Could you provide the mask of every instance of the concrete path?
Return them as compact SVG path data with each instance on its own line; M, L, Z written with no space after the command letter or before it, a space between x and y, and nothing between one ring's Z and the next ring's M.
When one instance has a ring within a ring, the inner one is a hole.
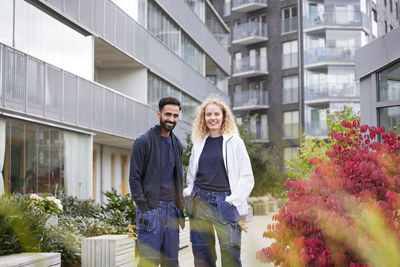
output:
M243 267L274 266L273 264L263 264L256 259L256 252L269 245L272 243L272 240L268 240L262 237L267 228L268 224L272 223L272 214L265 216L254 216L252 221L247 223L248 229L247 233L242 232L242 249L241 253L242 263ZM192 247L189 244L189 247L184 248L179 251L179 262L181 267L187 267L194 266L193 261ZM221 266L220 259L220 254L219 247L217 244L217 266Z

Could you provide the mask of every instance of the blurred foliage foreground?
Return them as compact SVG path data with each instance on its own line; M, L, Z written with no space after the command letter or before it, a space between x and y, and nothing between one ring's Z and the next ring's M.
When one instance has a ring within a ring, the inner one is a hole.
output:
M400 266L400 137L394 132L386 133L383 127L378 128L360 124L358 120L351 116L343 116L340 123L332 122L328 140L324 141L310 141L307 146L301 148L299 155L292 167L290 175L295 179L285 182L288 189L288 201L273 218L277 223L269 225L263 236L274 240L271 246L263 249L257 253L258 259L264 262L272 262L276 265L285 266Z
M52 197L42 197L35 195L23 195L17 194L0 196L0 256L23 252L61 252L62 266L80 266L81 258L81 238L109 234L127 234L129 224L135 224L135 205L130 195L123 196L113 192L106 192L107 203L103 205L96 204L93 200L82 200L69 196L61 196L59 200ZM58 224L48 224L48 219L53 216L57 216Z

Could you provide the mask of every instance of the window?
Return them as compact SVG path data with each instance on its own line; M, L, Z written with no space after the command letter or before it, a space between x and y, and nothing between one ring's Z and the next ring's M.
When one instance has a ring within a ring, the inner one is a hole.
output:
M379 115L379 126L384 126L387 131L399 131L400 129L400 106L395 106L391 107L387 107L378 109Z
M281 33L285 33L292 32L297 30L297 7L288 7L290 8L286 8L282 9L281 29Z
M229 16L231 13L231 0L225 0L224 3L224 16Z
M250 117L249 128L250 126L249 131L253 133L256 140L268 140L268 123L267 114L254 114L254 115Z
M377 22L377 11L373 9L372 10L373 18L374 22Z
M234 62L233 66L234 68L233 72L236 73L241 71L242 65L242 56L241 52L238 52L234 54Z
M390 3L390 12L393 12L393 0L390 0L389 5Z
M378 74L378 91L379 101L393 101L400 100L400 63L398 63L393 66L383 71Z
M286 138L298 138L299 136L299 111L292 111L288 112L284 112L283 115L283 137Z
M283 69L297 67L298 65L298 44L297 40L293 40L295 41L284 42L282 45L282 67Z
M293 76L285 77L283 79L283 101L282 99L283 104L291 103L295 103L298 102L298 76L296 75L297 76Z

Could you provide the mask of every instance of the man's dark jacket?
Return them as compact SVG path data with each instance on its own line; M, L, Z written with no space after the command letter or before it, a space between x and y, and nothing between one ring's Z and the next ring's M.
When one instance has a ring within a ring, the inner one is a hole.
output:
M132 197L133 197L138 208L143 212L157 208L160 194L160 185L162 173L161 138L161 126L157 125L150 129L138 138L134 142L131 154L130 175L129 180ZM170 133L172 140L172 145L174 153L175 161L174 177L175 181L176 204L182 211L183 203L182 191L183 189L183 180L182 157L183 150L182 145L177 137L171 132Z

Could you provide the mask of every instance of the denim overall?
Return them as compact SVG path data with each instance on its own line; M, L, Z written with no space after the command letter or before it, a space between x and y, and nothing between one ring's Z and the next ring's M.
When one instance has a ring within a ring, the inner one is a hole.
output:
M136 207L136 224L138 228L138 232L137 247L139 255L139 262L138 266L159 266L157 265L175 267L179 266L178 260L179 242L179 220L183 215L181 210L177 208L176 204L173 202L169 202L159 201L158 208L146 212L142 212Z
M228 267L241 266L240 254L241 240L241 228L238 223L240 217L236 207L225 201L226 196L230 195L230 192L215 192L207 191L194 187L191 195L185 199L186 208L190 221L190 235L194 257L194 265L197 267L201 266L208 267L212 267L216 266L216 259L215 242L214 227L218 237L221 250L221 262L223 267Z

